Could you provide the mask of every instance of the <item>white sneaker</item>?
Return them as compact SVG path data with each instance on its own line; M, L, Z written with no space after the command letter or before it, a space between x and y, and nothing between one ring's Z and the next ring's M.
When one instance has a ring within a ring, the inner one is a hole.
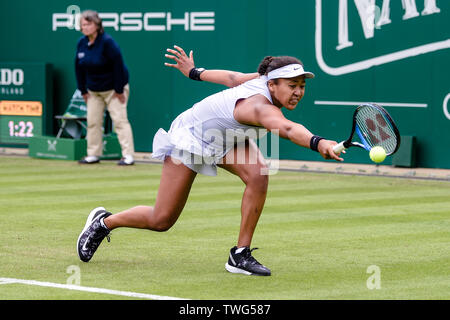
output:
M126 156L122 157L118 163L118 165L133 165L134 163L134 159L132 155L124 155Z
M79 159L79 163L82 164L92 164L99 163L100 161L99 157L95 156L87 156L80 160Z

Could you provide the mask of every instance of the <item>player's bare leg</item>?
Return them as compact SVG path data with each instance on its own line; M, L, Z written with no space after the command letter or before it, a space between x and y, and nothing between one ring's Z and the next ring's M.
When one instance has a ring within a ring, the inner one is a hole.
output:
M241 205L241 220L239 236L237 246L230 249L230 257L226 265L226 269L233 273L241 273L249 275L271 275L270 270L258 262L252 257L250 247L254 232L265 203L267 193L268 181L267 168L263 157L256 145L251 139L246 144L237 146L227 154L220 166L226 170L240 177L246 186L244 192Z
M196 175L196 173L180 163L174 163L169 156L164 163L157 197L155 207L145 206L138 206L113 215L102 207L95 208L89 215L84 228L80 234L77 241L77 248L80 260L87 262L91 259L104 238L109 236L110 231L118 227L124 227L143 228L158 231L166 231L176 222L183 209L190 191L191 187Z
M164 162L156 201L154 206L137 206L110 216L104 219L106 226L111 230L120 227L127 227L147 229L158 231L165 231L175 224L183 209L187 200L193 182L196 176L196 173L179 162L175 162L168 156Z

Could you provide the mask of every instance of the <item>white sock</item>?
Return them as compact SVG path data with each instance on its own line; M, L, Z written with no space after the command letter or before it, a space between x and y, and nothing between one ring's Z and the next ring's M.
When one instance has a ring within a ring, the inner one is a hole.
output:
M238 254L242 252L246 247L245 246L243 247L237 248L235 252L235 254Z
M109 230L109 229L104 222L104 218L101 218L100 221L101 226L108 230Z

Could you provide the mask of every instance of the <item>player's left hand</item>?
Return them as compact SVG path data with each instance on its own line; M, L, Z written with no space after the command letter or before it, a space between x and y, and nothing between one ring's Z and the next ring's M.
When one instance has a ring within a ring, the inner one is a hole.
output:
M191 69L195 67L195 65L193 57L193 52L191 49L189 56L188 56L182 48L178 46L174 45L175 50L171 49L167 49L167 53L168 52L172 54L165 54L165 57L174 60L177 64L173 64L165 63L166 66L175 68L179 70L181 72L187 77L189 77L189 73Z
M323 139L319 142L318 146L318 150L321 155L324 159L333 159L337 161L344 161L344 159L338 156L341 154L336 155L333 150L333 146L337 144L337 143L338 142L329 140ZM345 151L341 152L345 154Z

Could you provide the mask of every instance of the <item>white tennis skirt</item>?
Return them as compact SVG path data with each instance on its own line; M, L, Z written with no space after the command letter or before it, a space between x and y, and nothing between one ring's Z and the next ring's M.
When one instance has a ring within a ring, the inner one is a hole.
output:
M196 138L193 133L193 127L183 125L182 117L178 116L173 122L168 132L161 128L156 133L153 140L153 150L152 157L163 161L168 155L175 161L179 161L192 170L198 173L210 176L217 176L217 165L223 157L232 147L226 148L222 150L212 149L206 145L199 139Z

